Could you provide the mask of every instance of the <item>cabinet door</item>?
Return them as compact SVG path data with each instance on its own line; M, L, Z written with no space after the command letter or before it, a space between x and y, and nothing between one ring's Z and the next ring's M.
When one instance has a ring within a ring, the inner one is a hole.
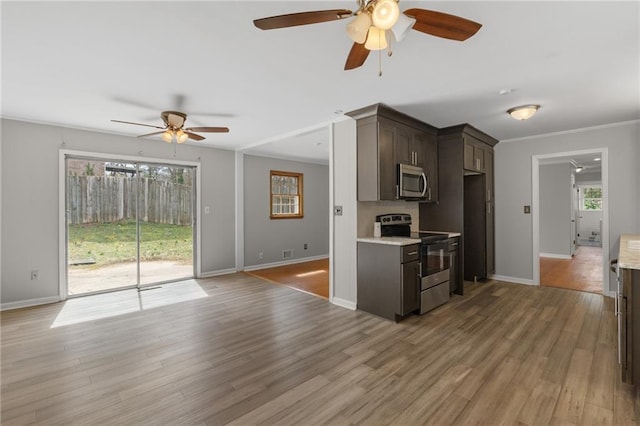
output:
M484 144L474 144L474 163L476 167L475 170L480 172L484 172L485 170L485 149L483 145Z
M418 309L419 307L419 297L418 297L420 286L419 282L420 278L420 262L416 261L404 263L402 266L402 285L399 315L406 315Z
M377 124L379 125L378 144L378 165L379 173L378 177L379 195L379 200L397 200L397 168L394 151L396 139L396 130L394 126L387 122L382 120Z
M404 164L415 165L415 154L413 150L412 141L412 137L411 133L407 129L400 125L395 125L395 143L396 163L400 163Z
M464 169L469 170L476 171L476 165L474 153L474 145L470 142L465 139L464 144Z
M428 147L427 146L427 136L424 132L418 131L412 131L411 151L413 156L414 165L424 168L426 164Z
M485 172L485 151L488 146L480 140L476 139L469 135L464 135L464 169L479 172Z

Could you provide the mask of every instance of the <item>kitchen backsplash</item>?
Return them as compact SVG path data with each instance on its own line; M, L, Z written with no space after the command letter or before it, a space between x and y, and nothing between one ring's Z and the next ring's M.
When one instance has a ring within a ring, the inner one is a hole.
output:
M358 225L357 236L360 238L373 237L373 228L376 216L381 214L396 213L401 213L410 214L412 218L411 232L417 232L419 229L419 203L415 202L397 201L381 201L379 202L358 202Z

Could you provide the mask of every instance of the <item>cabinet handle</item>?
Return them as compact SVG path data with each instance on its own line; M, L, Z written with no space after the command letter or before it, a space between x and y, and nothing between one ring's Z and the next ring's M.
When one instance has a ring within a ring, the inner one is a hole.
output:
M416 255L419 253L416 251L411 252L407 253L407 255Z
M480 170L480 159L478 158L476 158L476 169L479 170Z
M490 216L491 212L491 203L487 203L487 212Z
M491 201L491 189L488 189L488 201Z
M399 199L399 185L396 185L396 199Z

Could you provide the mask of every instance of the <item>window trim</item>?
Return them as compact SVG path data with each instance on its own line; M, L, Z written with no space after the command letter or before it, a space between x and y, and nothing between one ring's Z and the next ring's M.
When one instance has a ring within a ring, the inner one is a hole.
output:
M304 190L303 185L303 173L297 172L290 172L274 170L271 170L269 179L270 197L269 196L270 204L269 208L270 214L270 219L299 219L304 218L303 199L303 194ZM298 181L297 189L298 189L297 195L298 199L298 209L299 213L295 214L274 214L273 209L273 199L274 195L273 190L273 178L275 176L295 177Z

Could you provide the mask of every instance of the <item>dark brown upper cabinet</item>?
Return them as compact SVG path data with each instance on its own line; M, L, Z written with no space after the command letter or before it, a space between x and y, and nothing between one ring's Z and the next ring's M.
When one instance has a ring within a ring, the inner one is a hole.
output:
M376 104L346 114L357 120L357 151L358 201L382 201L398 199L397 175L398 164L408 164L423 168L428 181L425 201L434 203L438 198L438 155L437 128L382 104Z

